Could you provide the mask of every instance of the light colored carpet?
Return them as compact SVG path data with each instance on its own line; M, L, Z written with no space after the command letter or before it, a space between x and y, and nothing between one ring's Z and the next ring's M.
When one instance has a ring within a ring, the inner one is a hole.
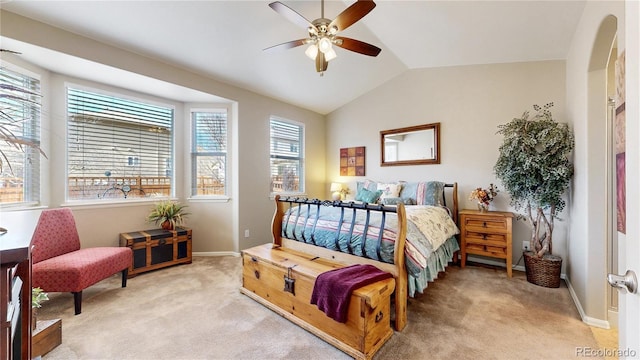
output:
M195 257L193 264L176 266L140 275L129 280L127 288L120 288L120 276L114 276L85 290L82 315L74 316L72 294L52 294L39 313L39 319L62 318L63 343L45 356L45 360L68 359L349 359L345 354L240 293L241 277L241 259L236 257ZM513 278L507 278L505 270L474 266L462 269L452 265L423 295L409 301L409 324L403 332L396 332L376 355L374 359L575 359L577 347L599 347L589 327L581 321L566 287L549 289L527 283L524 274L516 271Z

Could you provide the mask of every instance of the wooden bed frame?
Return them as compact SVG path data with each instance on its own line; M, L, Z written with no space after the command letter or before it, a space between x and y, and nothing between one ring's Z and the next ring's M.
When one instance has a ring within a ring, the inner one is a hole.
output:
M370 264L392 274L396 282L395 297L395 329L399 331L403 330L407 323L408 276L405 264L405 255L404 251L407 225L406 213L403 203L394 208L398 219L398 230L394 248L394 263L392 264L328 249L323 247L286 238L282 236L282 224L288 203L296 201L275 195L276 209L272 222L273 246L287 248L318 257L332 260L346 265L359 264ZM452 205L451 209L453 221L457 224L458 210L457 183L445 184L445 189L452 188ZM361 205L360 209L368 209L372 211L379 211L382 207L378 205ZM332 206L350 207L348 203L338 201ZM386 211L390 211L390 207L385 207ZM444 195L446 207L446 190Z

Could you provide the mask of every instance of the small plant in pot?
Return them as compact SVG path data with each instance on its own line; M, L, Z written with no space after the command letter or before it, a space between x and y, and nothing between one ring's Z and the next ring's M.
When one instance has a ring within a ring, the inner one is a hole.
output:
M34 331L37 326L37 309L42 308L42 302L49 300L47 293L43 291L40 287L32 288L31 306L32 310L32 321L31 326Z
M574 136L566 123L559 123L554 120L549 109L553 103L542 106L534 105L535 115L530 118L528 110L519 118L515 118L508 123L498 127L498 133L504 136L503 142L499 149L499 157L494 167L495 175L502 181L504 189L511 195L511 204L515 209L524 212L518 217L526 220L532 227L530 242L531 251L525 251L524 255L528 281L537 285L549 287L559 287L562 258L552 254L552 236L554 228L554 221L565 207L566 203L563 197L570 183L574 171L573 166L569 160L569 155L574 147Z
M190 215L185 210L187 206L170 200L165 200L155 204L147 217L147 222L152 222L166 230L173 230L177 226L183 223L187 215Z

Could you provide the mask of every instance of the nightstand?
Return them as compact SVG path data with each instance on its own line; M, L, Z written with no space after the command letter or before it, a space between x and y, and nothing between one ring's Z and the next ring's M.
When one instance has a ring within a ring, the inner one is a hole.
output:
M512 277L512 220L514 216L512 213L495 211L482 212L475 210L465 210L459 212L461 251L461 268L465 267L468 254L472 254L501 259L505 259L508 277Z

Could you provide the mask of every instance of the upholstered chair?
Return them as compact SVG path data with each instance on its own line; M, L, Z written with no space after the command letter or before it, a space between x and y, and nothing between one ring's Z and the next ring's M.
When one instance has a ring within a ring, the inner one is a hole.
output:
M67 208L44 210L41 214L32 238L32 286L41 288L47 292L71 292L74 296L75 315L81 314L82 291L88 287L118 272L122 272L122 287L126 287L128 269L132 264L132 250L127 247L106 247L80 248L80 241L72 211Z

